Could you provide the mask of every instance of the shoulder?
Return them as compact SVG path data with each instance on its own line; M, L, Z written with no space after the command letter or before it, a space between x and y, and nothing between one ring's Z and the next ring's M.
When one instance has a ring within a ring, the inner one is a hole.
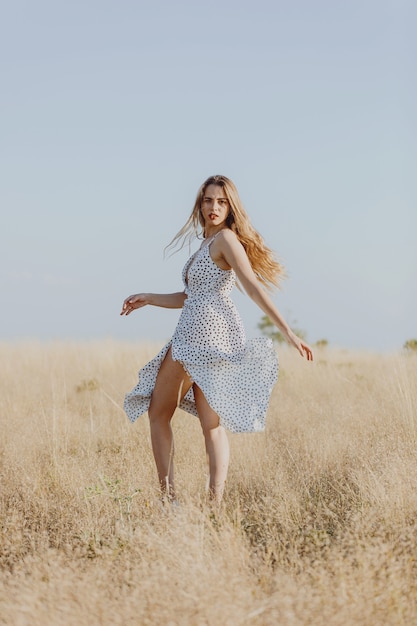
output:
M221 230L213 242L212 249L212 258L224 259L229 266L233 266L237 259L242 259L242 257L246 255L244 248L237 235L229 228Z
M242 245L237 236L230 228L226 228L221 230L216 238L216 242L219 242L220 245L224 245L228 247L239 247Z

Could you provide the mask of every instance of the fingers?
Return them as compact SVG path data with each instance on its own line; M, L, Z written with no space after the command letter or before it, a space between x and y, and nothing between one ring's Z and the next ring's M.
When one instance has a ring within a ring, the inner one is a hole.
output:
M302 356L306 356L307 360L309 361L313 361L313 352L311 348L307 345L306 344L302 344L302 348L301 352Z
M123 301L122 309L120 315L128 315L136 308L134 305L134 300L135 296L130 296Z
M134 294L125 299L123 303L122 309L120 315L129 315L133 311L138 308L142 307L146 305L146 298L144 294Z
M122 309L120 313L120 315L129 315L132 311L133 309L129 304L125 303L124 302Z
M313 361L313 352L309 345L299 340L298 342L294 343L295 346L302 357L306 357L308 361Z

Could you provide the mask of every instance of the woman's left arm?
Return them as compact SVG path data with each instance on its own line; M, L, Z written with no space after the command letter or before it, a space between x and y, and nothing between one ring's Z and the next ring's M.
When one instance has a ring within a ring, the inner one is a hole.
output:
M293 345L303 357L306 356L307 360L313 360L313 353L311 347L296 335L291 329L269 296L259 283L253 271L246 253L242 245L232 231L224 231L222 237L218 239L218 251L227 263L235 272L238 280L249 296L279 329L289 344Z

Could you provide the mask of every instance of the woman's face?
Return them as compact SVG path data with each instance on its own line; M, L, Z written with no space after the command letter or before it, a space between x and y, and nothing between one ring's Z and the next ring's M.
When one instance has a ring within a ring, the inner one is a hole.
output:
M218 185L213 184L208 185L203 196L201 206L201 212L206 227L210 225L215 226L220 226L225 222L230 210L229 203L223 188Z

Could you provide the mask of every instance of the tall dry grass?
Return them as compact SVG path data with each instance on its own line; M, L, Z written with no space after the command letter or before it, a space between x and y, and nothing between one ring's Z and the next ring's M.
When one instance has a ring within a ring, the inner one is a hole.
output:
M95 344L4 344L0 346L1 486L0 519L0 625L188 625L383 626L417 624L417 555L416 544L417 482L417 358L405 354L386 356L323 350L312 366L288 350L282 350L280 379L273 395L265 434L231 436L232 460L223 510L215 516L205 504L205 461L203 441L197 419L179 412L174 421L176 440L176 478L182 506L171 511L160 507L146 417L132 427L120 409L124 393L136 383L136 370L151 357L159 346L130 346L109 341Z

